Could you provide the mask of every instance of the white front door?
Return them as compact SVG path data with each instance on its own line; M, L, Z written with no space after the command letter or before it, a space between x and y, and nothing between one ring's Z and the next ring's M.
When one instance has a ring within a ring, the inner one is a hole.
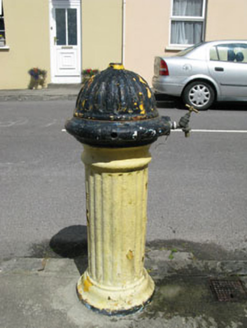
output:
M51 11L50 22L51 68L51 83L81 83L81 43L80 0L51 0L50 3L50 13Z

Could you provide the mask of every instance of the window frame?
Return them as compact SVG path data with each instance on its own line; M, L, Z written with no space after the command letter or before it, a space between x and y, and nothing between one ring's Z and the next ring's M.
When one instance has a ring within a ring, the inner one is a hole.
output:
M3 5L2 0L0 0L0 20L4 21L3 22L3 29L0 30L0 35L3 35L3 37L4 38L0 39L0 49L4 49L9 48L6 45L6 36L5 21L4 16ZM3 42L4 44L1 43Z
M201 22L202 24L202 40L199 41L201 42L205 41L205 34L206 18L206 14L207 0L201 0L203 1L202 12L202 16L177 16L173 15L174 1L175 0L171 0L171 10L169 24L169 47L165 48L168 50L181 50L194 45L196 43L181 44L175 43L171 43L172 29L172 22Z

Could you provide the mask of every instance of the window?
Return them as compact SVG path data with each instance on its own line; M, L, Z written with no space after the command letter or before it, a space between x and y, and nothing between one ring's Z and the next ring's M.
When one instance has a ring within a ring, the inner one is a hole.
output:
M63 8L56 8L55 11L56 17L56 21L57 45L77 45L77 9L73 8L74 9L68 8L69 9Z
M170 28L171 32L170 39L170 45L176 45L184 46L196 44L204 40L205 20L205 14L206 0L172 0L172 5L171 24Z
M210 60L213 61L222 61L238 63L247 63L247 44L238 43L235 43L231 44L225 44L217 45L211 48L210 51Z
M4 16L4 14L2 5L2 1L0 0L0 47L3 46L5 46L5 38L6 40L5 33Z

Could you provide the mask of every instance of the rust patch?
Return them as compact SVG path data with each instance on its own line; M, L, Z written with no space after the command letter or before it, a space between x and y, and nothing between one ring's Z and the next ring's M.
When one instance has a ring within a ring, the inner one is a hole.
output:
M133 251L131 250L130 249L126 256L129 260L132 260L134 257Z
M146 116L136 116L135 118L134 116L132 120L134 121L138 121L141 120ZM141 113L140 112L140 114L141 114Z
M42 261L41 265L43 266L39 269L38 268L39 273L40 271L44 271L46 266L47 260L47 258L43 258Z

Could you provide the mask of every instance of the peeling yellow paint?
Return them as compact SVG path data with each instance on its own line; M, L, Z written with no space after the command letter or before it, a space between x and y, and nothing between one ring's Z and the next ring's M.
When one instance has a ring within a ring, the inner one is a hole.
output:
M110 66L108 67L112 67L114 69L119 70L123 70L124 68L125 67L121 64L117 64L113 63L108 65Z
M141 112L139 113L144 114L145 114L145 109L143 104L142 102L139 106L139 108Z
M151 98L151 93L149 88L145 88L147 89L147 94L148 98Z
M139 76L139 81L144 84L146 84L146 82L140 77Z
M88 276L87 276L86 280L84 282L84 292L88 292L90 288L92 285L92 284Z

